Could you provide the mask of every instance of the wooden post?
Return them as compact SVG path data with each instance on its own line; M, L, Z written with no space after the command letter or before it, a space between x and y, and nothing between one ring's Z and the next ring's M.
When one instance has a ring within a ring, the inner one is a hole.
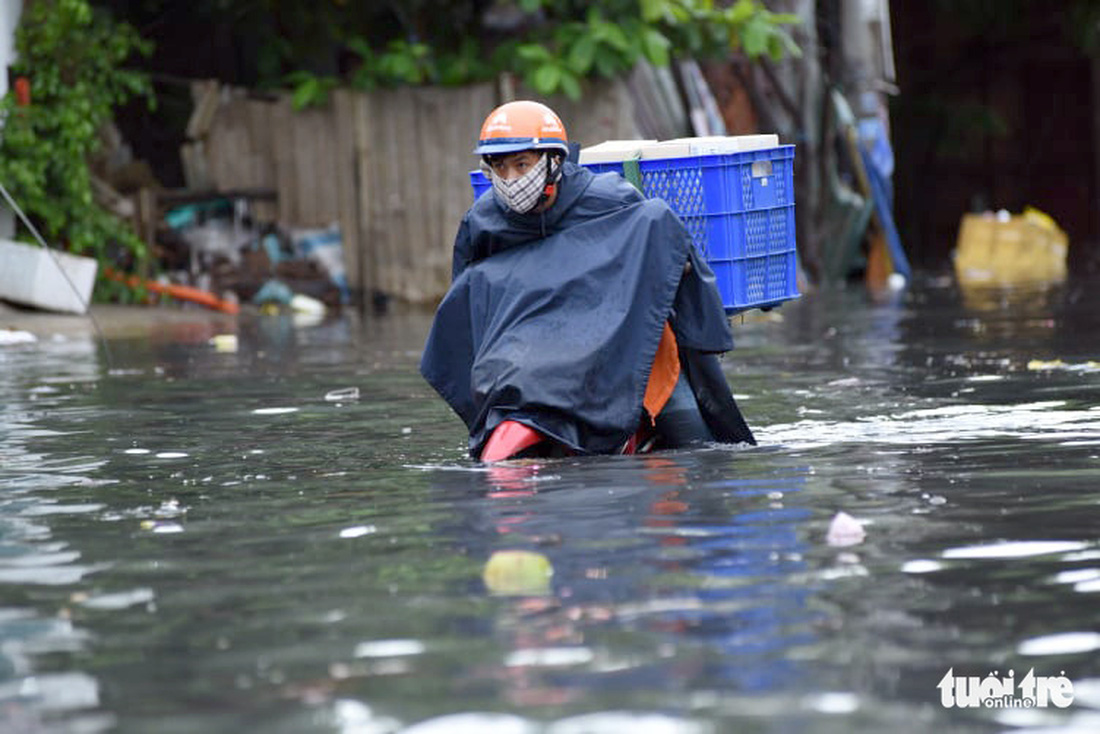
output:
M358 259L359 267L359 277L364 294L365 301L374 297L377 286L377 274L376 261L373 256L372 236L374 232L374 213L371 208L371 197L373 193L373 183L369 171L373 149L370 144L370 138L373 131L370 113L370 99L366 93L357 93L354 98L355 102L355 125L353 131L355 139L355 158L356 200L359 217L357 238L359 243Z
M146 245L150 256L155 257L156 251L156 234L157 226L160 216L156 193L151 187L143 186L137 191L137 215L139 236ZM149 276L149 259L141 264L141 268L138 274L144 278Z
M334 93L332 110L335 133L334 172L336 179L337 200L342 241L344 263L349 289L356 300L360 299L363 293L363 283L360 265L359 209L356 194L356 139L355 135L357 106L352 91L338 90Z
M1093 210L1094 220L1093 225L1093 237L1100 237L1100 56L1092 54L1090 60L1092 102L1091 107L1092 119L1094 186L1093 195L1094 202Z
M291 112L289 99L281 98L271 105L268 123L271 130L271 155L274 165L274 186L278 194L280 221L281 226L287 227L298 221L299 214L295 178L293 149L294 141L290 120Z

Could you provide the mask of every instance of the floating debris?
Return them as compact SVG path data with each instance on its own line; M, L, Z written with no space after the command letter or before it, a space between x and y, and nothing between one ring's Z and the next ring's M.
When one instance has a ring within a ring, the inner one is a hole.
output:
M172 534L185 532L183 526L179 523L168 521L145 520L140 523L141 529L157 534Z
M915 559L905 562L901 568L902 573L916 574L931 573L943 569L943 564L937 561L929 559Z
M570 647L532 648L519 649L512 652L506 657L504 664L508 667L563 667L588 664L596 657L591 649L581 646Z
M846 513L838 512L831 522L826 535L826 541L828 545L841 547L859 544L865 539L866 534L860 522Z
M527 596L546 595L550 593L550 583L553 573L553 568L546 556L532 551L520 550L504 550L494 552L487 562L483 572L483 580L490 593L506 596L512 595Z
M290 301L290 307L296 313L311 316L323 317L326 312L326 308L325 304L317 299L301 294L294 294Z
M356 538L375 533L377 530L376 526L372 525L362 525L342 529L339 534L339 538Z
M422 654L427 648L421 641L413 639L389 639L387 640L377 640L362 642L356 646L354 654L356 658L396 657Z
M356 401L360 399L360 391L358 387L348 387L330 391L324 395L324 401L335 402Z
M104 610L119 610L141 604L149 604L155 600L153 589L141 587L127 591L99 594L92 596L85 594L79 597L75 595L72 601L88 608Z
M1081 363L1067 363L1060 359L1048 360L1043 360L1033 359L1026 364L1029 371L1045 371L1060 370L1076 372L1087 372L1100 371L1100 363L1092 360Z
M295 407L273 407L271 408L261 408L253 410L252 413L256 415L277 415L298 412L299 409Z
M29 332L21 330L4 329L0 329L0 346L6 346L30 343L34 343L38 341L36 336Z
M214 347L216 352L223 353L236 353L239 347L238 336L235 334L219 334L208 340L208 343Z

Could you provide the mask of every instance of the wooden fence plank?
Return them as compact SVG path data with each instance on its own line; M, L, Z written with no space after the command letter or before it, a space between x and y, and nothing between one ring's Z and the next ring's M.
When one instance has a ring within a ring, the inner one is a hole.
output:
M290 103L288 99L281 99L271 104L268 122L270 128L272 148L270 154L274 164L274 187L278 195L280 214L280 226L289 227L297 224L297 210L295 176L292 151L293 141L289 120L291 114Z
M423 89L413 89L411 94L404 95L396 110L400 110L399 148L387 152L392 157L391 168L401 171L403 190L400 199L391 199L391 214L401 222L398 238L388 248L393 257L395 292L402 299L419 301L417 269L427 238L427 216L423 216L425 207L438 188L432 178L435 162L433 155L438 148L434 134L425 123ZM412 166L401 164L402 150L407 157L411 152Z
M356 199L359 218L357 239L359 243L359 278L362 284L365 300L373 297L376 287L376 262L374 257L373 236L373 213L370 207L370 198L373 194L373 183L368 174L370 160L373 150L370 142L373 134L369 96L364 93L357 93L354 98L355 106L354 116Z
M300 228L316 226L317 210L315 193L317 189L317 161L316 149L319 144L315 136L309 131L312 111L299 111L290 115L288 119L291 141L292 164L294 175L292 180L295 193L295 225Z
M355 136L356 112L354 96L347 90L337 90L333 95L332 113L334 117L334 172L337 190L337 203L341 233L344 263L349 287L353 294L361 294L363 285L359 264L360 248L358 203L355 190L356 140Z
M246 106L249 136L249 155L247 178L247 187L259 189L276 189L273 134L270 123L272 102L265 100L249 99ZM271 223L278 221L279 215L279 201L270 202L254 202L253 213L260 222Z
M318 227L329 227L340 222L337 171L337 157L335 145L335 114L330 104L327 108L311 110L307 118L309 122L306 129L312 140L315 159L309 162L312 168L314 188L312 194L314 210L314 221Z
M387 178L385 169L387 158L383 153L393 144L389 138L388 116L379 113L388 101L385 97L385 91L366 96L367 125L370 135L368 144L370 153L364 160L364 166L361 171L366 190L365 199L368 215L368 236L367 241L371 258L371 291L377 293L392 293L391 285L388 281L390 271L386 266L387 257L384 248L386 241L384 223L388 225L383 199L390 182Z

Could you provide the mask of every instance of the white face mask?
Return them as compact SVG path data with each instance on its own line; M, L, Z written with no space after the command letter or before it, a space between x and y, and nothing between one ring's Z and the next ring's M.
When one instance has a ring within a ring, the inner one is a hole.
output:
M490 169L490 175L494 192L499 202L517 213L525 214L530 212L539 204L540 198L547 183L547 169L549 156L544 153L528 172L518 177L508 180L503 179Z

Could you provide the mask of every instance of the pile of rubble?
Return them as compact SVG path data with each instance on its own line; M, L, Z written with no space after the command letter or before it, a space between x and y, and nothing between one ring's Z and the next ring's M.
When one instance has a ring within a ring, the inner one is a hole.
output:
M112 126L104 129L102 151L93 162L93 179L98 202L129 223L150 248L154 264L153 289L174 295L171 286L181 286L209 294L211 302L289 305L295 295L305 296L333 309L349 303L350 296L344 271L340 229L338 225L323 229L287 229L271 223L269 217L254 217L254 210L274 203L274 192L260 189L224 191L185 189L165 190L144 161L136 160L119 132Z

